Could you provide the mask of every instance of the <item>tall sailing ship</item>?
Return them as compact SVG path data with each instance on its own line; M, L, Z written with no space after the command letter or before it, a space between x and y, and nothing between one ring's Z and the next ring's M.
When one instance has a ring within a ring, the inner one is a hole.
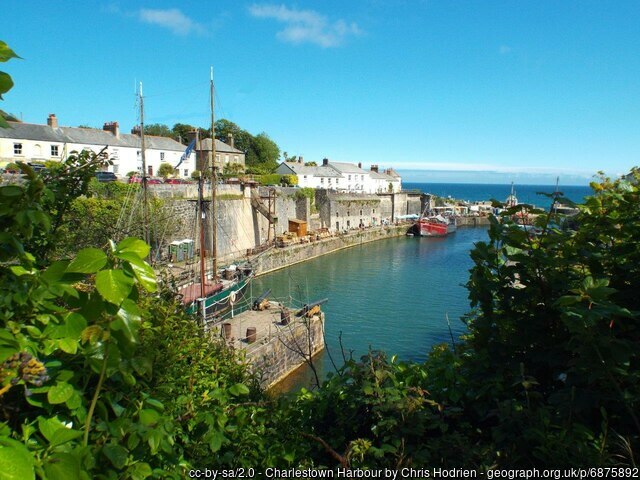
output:
M204 322L214 321L243 299L245 295L250 282L254 276L253 268L249 265L240 266L232 265L220 272L218 268L217 257L218 244L217 240L216 201L217 176L215 141L214 98L213 69L211 69L210 93L211 103L211 125L212 147L209 163L211 170L211 197L209 202L210 208L208 213L203 193L204 187L204 175L201 174L198 183L198 208L199 250L199 281L183 287L178 290L187 312L200 315ZM209 228L211 233L211 242L210 255L211 263L210 274L207 275L206 261L205 228Z

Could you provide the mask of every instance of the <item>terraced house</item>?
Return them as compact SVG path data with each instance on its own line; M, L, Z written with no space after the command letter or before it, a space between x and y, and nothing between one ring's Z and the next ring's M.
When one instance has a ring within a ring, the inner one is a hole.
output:
M107 169L120 177L124 177L129 172L142 172L142 158L140 128L135 126L130 134L121 133L118 122L110 122L104 123L103 129L72 127L60 127L55 114L50 114L46 125L17 122L8 122L11 128L0 128L0 166L17 162L30 162L62 161L73 151L90 150L97 153L105 148L109 158L114 163ZM161 163L168 163L174 166L178 165L186 147L172 138L145 135L145 159L147 167L147 175L156 175ZM195 153L191 152L180 165L176 173L178 177L188 178L195 169Z
M401 177L390 168L380 173L377 165L371 165L371 171L364 170L361 164L356 164L341 162L332 162L325 158L321 166L310 166L303 163L302 159L296 162L283 162L278 166L276 173L284 175L296 175L298 182L298 186L311 188L332 190L338 192L361 193L397 193L401 191Z

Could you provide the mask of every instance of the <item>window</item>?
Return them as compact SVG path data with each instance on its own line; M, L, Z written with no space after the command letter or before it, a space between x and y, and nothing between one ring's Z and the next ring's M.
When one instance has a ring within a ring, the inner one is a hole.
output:
M22 143L14 143L14 155L23 155L23 147Z
M51 156L55 157L59 156L59 146L57 145L51 145Z
M364 181L364 175L361 175L361 181Z
M218 154L216 154L216 162L219 163L220 161L220 155Z
M148 174L149 176L153 176L153 166L149 165L148 168Z
M336 222L336 230L339 230L339 222Z
M350 220L347 220L347 228L351 227L350 226Z
M321 177L320 180L321 184L324 184L324 177Z
M305 176L304 174L303 179L306 180L307 178L306 174Z
M360 215L362 216L363 212L362 208L360 211Z
M376 213L375 209L373 209L372 212L374 215Z
M350 216L350 212L348 210L346 215L349 216Z
M339 180L337 177L336 179L336 184L340 183L339 182Z
M234 163L239 163L239 159L238 155L235 155L234 158Z
M163 161L165 158L165 152L160 152L160 161Z
M229 155L227 155L229 154L225 155L225 164L228 164L229 162Z
M114 174L118 174L119 172L119 166L118 164L114 164L113 167L113 172Z
M34 157L38 158L42 157L42 149L40 144L35 144L34 146L33 155Z
M351 181L351 175L348 175L348 180Z
M187 177L188 177L189 173L189 170L188 169L184 169L184 176Z

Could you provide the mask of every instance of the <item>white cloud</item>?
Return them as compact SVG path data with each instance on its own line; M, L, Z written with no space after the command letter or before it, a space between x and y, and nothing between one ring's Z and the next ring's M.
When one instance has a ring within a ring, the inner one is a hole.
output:
M166 28L178 35L187 35L191 33L203 34L205 31L204 27L183 14L179 9L172 9L161 10L147 9L140 9L138 13L138 18L142 21L146 23L157 25L161 27Z
M296 44L308 42L318 45L324 48L340 46L346 37L362 33L356 23L350 23L340 19L332 22L324 15L312 10L298 10L294 8L289 8L284 5L254 4L248 8L251 15L258 18L270 18L284 24L284 28L278 32L277 36L280 40Z

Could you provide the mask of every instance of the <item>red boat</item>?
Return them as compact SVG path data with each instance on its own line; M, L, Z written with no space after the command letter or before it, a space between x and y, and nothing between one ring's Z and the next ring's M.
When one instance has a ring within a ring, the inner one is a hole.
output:
M440 215L434 215L436 216L423 217L421 216L416 222L414 226L414 233L419 236L445 236L456 231L457 227L454 217L444 217Z

